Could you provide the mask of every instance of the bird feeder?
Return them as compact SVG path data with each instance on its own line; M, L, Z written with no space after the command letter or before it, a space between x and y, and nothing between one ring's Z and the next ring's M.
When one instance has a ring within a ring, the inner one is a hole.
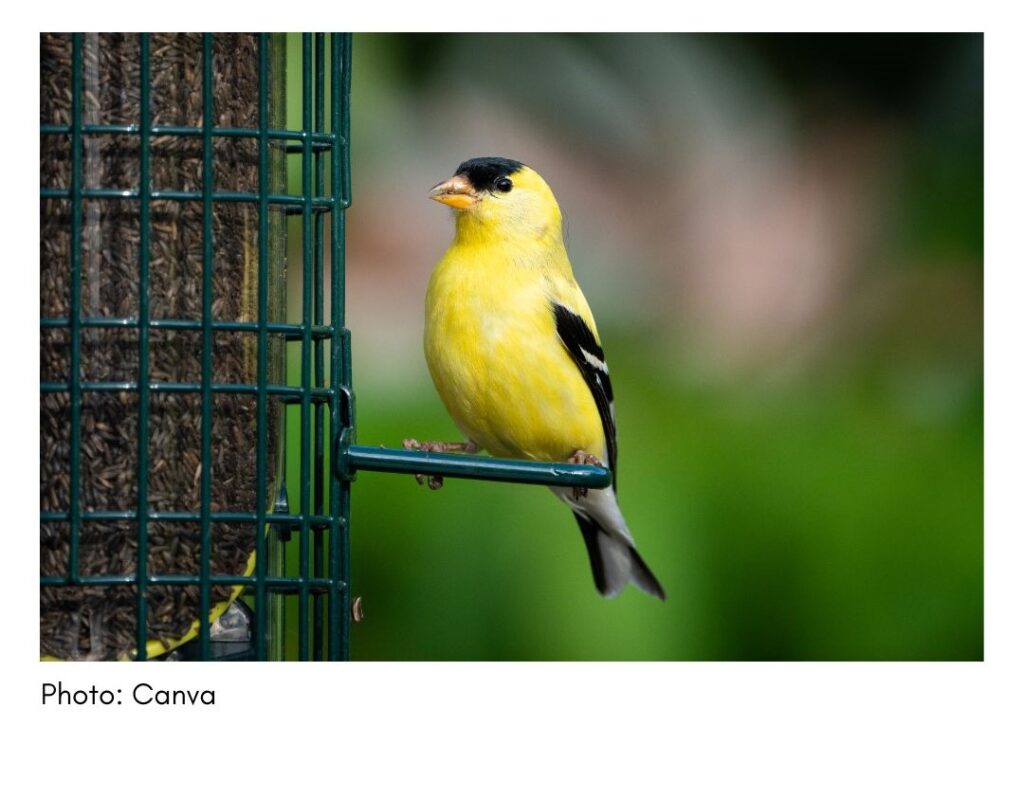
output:
M304 360L313 354L312 296L302 324L285 324L285 215L298 212L312 229L314 212L342 212L340 200L286 194L287 153L302 153L312 174L340 135L322 132L324 36L316 37L319 75L307 68L309 87L319 78L320 130L284 131L285 37L249 34L41 35L41 651L44 656L77 659L145 658L166 653L201 632L206 655L212 643L202 619L216 620L248 585L265 589L275 570L275 552L266 550L267 516L283 494L282 428L288 403L303 404L306 417L312 414L312 375L305 369L303 386L284 386L286 342L301 341ZM273 649L273 592L265 590L255 605L258 651ZM331 37L339 75L346 40Z
M359 470L585 487L607 487L611 474L600 466L522 462L356 445L349 334L344 325L344 212L350 201L349 105L351 35L303 34L293 53L285 36L263 34L45 34L41 35L41 302L40 645L42 657L57 659L347 659L353 615L348 556L351 484ZM285 63L293 57L301 73L301 126L286 127ZM298 257L286 258L288 233L298 237Z

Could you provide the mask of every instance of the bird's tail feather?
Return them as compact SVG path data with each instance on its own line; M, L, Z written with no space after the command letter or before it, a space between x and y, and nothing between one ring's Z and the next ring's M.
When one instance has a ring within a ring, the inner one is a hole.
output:
M630 581L643 591L664 600L666 595L659 582L630 541L625 538L606 531L597 523L581 512L573 512L583 536L589 558L595 585L604 597L616 597Z

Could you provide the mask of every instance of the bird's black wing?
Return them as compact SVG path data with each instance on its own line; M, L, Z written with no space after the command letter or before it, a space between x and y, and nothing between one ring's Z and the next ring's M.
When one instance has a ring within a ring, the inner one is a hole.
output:
M613 487L616 482L616 465L617 455L616 432L613 408L613 390L604 353L595 336L582 317L560 303L553 303L552 307L555 319L557 332L563 344L580 371L595 401L602 423L607 448L608 466L612 473Z

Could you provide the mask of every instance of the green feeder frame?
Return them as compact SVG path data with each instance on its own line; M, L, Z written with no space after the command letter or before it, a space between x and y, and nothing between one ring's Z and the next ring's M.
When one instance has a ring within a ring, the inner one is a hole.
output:
M298 597L297 625L287 633L300 660L348 660L352 597L349 554L351 485L359 470L597 488L610 485L610 473L602 467L503 460L484 457L427 453L356 445L350 338L344 319L345 211L351 200L349 133L352 37L343 33L302 35L302 126L298 131L272 127L270 109L270 34L258 34L258 125L254 128L217 127L213 111L213 34L202 35L202 122L201 126L153 126L149 109L151 34L139 34L141 118L137 124L93 125L83 123L83 34L71 35L71 124L41 124L41 136L71 139L70 183L67 188L42 186L41 199L66 199L70 205L70 308L68 318L41 317L41 328L68 330L70 355L67 381L41 381L42 394L64 392L70 397L69 508L41 511L41 522L68 524L69 552L66 574L41 576L41 587L93 586L136 589L134 659L147 659L147 589L157 586L198 586L200 619L211 618L213 585L240 587L251 608L251 647L242 649L242 658L263 660L285 656L283 597ZM139 218L138 315L132 318L90 318L81 309L83 204L87 200L135 201ZM85 510L82 501L82 397L86 392L118 392L136 396L138 412L137 502L134 510ZM159 199L202 203L202 318L196 321L151 318L149 301L151 204ZM147 424L154 394L197 393L202 399L199 507L154 512L147 493L151 469ZM214 209L224 203L252 203L258 208L258 277L256 322L216 320L213 309ZM250 511L215 511L211 506L211 461L214 396L255 395L257 403L256 506ZM301 322L285 324L268 319L271 206L301 217L302 263L288 266L301 269ZM271 508L266 507L268 403L272 397L299 410L300 457L297 510L290 511L286 495ZM125 328L138 332L138 378L133 380L103 382L82 380L82 332L91 328ZM139 188L86 187L81 154L85 138L113 134L139 137ZM83 574L80 565L81 524L92 521L136 523L135 574ZM154 190L151 184L151 140L156 136L198 139L202 142L202 191ZM150 377L150 334L159 330L192 330L202 334L201 379L193 382L159 382ZM160 522L198 522L201 556L196 574L157 574L148 563L148 526ZM214 146L219 137L250 139L259 146L258 191L252 193L214 189ZM214 331L254 332L258 340L254 383L215 383ZM211 529L215 523L250 524L254 529L252 574L211 574ZM299 385L274 385L268 377L268 339L274 334L301 347ZM273 194L269 174L272 143L301 158L301 194ZM189 656L202 660L227 658L211 637L211 624L200 624ZM286 565L283 547L297 549L297 569ZM325 254L329 253L331 269L326 279ZM325 225L330 229L329 246L324 243Z

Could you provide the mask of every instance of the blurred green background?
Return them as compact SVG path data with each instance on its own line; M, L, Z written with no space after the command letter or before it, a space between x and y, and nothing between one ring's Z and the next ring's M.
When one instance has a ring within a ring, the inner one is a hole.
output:
M355 35L353 78L353 205L348 215L348 321L353 337L359 443L399 446L403 437L458 440L430 381L421 350L423 299L429 274L452 236L451 214L426 198L427 189L472 155L503 155L527 162L548 179L566 215L569 256L596 315L615 383L620 445L619 500L642 553L667 589L664 605L631 588L612 602L595 593L582 541L569 511L542 488L451 480L436 494L400 476L361 473L352 490L352 592L363 597L367 619L352 631L352 655L371 660L981 659L983 655L982 508L982 37L978 35Z

